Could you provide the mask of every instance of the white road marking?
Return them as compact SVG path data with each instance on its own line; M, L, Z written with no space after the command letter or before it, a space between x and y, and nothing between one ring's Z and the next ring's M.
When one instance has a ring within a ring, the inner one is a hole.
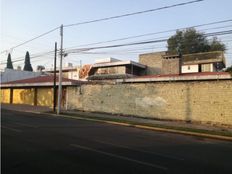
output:
M149 154L153 154L158 156L171 159L183 161L184 159L179 157L175 157L170 155L167 155L159 153L149 151L137 149L138 148L133 148L123 145L118 145L108 142L96 140L93 140L99 143L111 145L117 147L125 148L126 149L135 151Z
M121 159L136 163L138 164L147 166L163 170L168 170L168 168L166 167L154 164L141 161L130 158L124 156L118 155L112 153L106 152L99 150L88 147L83 146L75 144L70 144L70 146L82 149L89 151L92 151L93 152L102 154L108 156Z
M22 132L22 130L17 129L4 126L0 126L5 129L6 129L17 132Z

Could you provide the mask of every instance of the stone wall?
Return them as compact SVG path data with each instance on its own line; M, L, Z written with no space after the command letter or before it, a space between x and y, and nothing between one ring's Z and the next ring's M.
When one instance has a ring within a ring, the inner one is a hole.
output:
M179 74L179 58L173 58L171 59L162 59L162 69L161 73L164 74Z
M162 57L166 55L166 52L157 52L155 53L151 53L143 54L139 55L139 63L146 65L147 65L146 75L150 75L165 74L179 74L179 58L168 58L166 59Z
M146 73L148 75L161 74L162 68L162 55L166 55L166 52L155 52L157 53L153 53L143 54L139 55L139 63L140 63L147 66Z
M111 85L90 84L79 87L68 87L67 92L68 104L67 102L68 109L77 109L85 111L102 112L118 114L141 116L142 117L148 117L161 119L191 121L227 125L232 125L232 80L219 80L217 81L193 81L165 82L143 83L131 83Z

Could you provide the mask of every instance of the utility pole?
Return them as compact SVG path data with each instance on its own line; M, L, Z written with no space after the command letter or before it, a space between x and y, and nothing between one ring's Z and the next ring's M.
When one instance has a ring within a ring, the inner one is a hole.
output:
M179 75L183 74L182 73L182 63L183 65L182 54L180 48L176 51L178 52L179 62Z
M56 100L57 102L56 98L57 100L56 93L56 65L57 51L57 42L55 42L55 47L54 62L54 78L53 93L53 112L57 111L56 110Z
M60 114L61 108L62 91L62 66L63 50L63 23L60 28L61 43L60 44L60 60L59 75L59 81L58 96L58 105L57 114Z

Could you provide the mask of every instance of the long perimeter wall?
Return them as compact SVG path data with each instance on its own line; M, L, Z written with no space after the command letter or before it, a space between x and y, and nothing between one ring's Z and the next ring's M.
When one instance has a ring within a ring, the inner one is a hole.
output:
M175 120L192 121L214 124L225 125L232 125L232 80L219 80L217 81L198 81L166 82L142 83L132 83L108 85L92 84L83 85L80 87L68 87L67 94L67 102L68 109L76 109L86 111L99 112L103 112L117 114L131 115L145 117L149 117L161 119Z

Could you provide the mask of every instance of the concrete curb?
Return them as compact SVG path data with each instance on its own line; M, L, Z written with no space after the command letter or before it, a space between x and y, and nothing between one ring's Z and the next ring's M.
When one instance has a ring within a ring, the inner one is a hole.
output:
M182 134L186 135L202 137L207 138L217 139L221 140L232 141L232 137L227 136L215 135L203 133L192 132L188 131L177 130L168 128L163 128L147 126L136 124L123 123L114 121L108 121L96 119L90 118L85 118L76 116L72 116L62 115L64 114L60 115L60 116L68 118L83 120L92 121L98 122L111 124L125 126L129 127L133 127L143 129L155 131L166 132L171 133Z
M137 124L124 123L115 121L111 121L103 120L95 118L85 118L76 116L72 116L61 114L59 116L55 114L51 113L47 113L34 111L22 111L20 112L24 112L40 114L46 115L45 114L56 117L62 117L66 118L75 119L81 120L98 122L103 123L118 125L123 126L138 128L143 129L155 131L165 132L172 133L187 135L200 137L207 138L222 140L228 141L232 141L232 137L227 136L215 135L204 133L200 133L187 131L177 130L169 128L163 128L155 127L155 124L154 127L141 125Z
M215 135L203 133L192 132L188 131L177 130L173 129L165 128L152 127L140 125L134 125L134 127L139 128L152 130L157 131L159 131L173 133L183 134L186 135L195 136L207 138L219 139L220 140L232 141L232 137L227 136Z

